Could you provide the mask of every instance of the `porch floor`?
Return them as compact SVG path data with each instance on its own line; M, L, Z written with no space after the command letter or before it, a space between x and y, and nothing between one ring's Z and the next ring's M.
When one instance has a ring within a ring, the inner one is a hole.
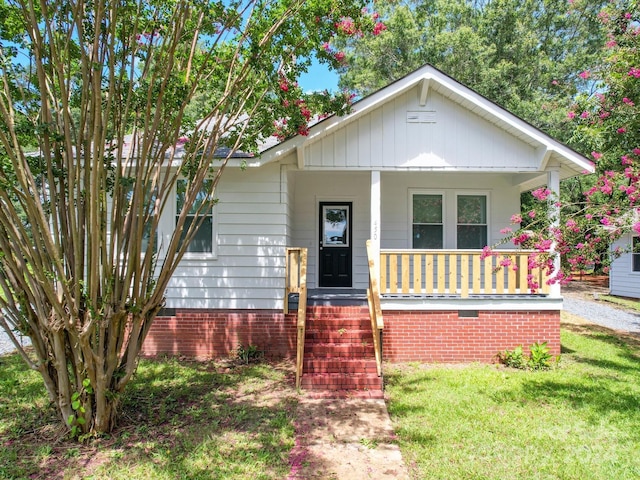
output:
M308 290L307 299L308 306L366 306L367 302L366 289L338 288L317 288ZM549 298L549 294L470 294L467 298L467 300L481 299L486 300L501 300L544 299ZM421 294L392 294L389 293L381 295L381 299L411 299L416 300L420 299L443 300L461 299L460 294L433 294L429 295ZM298 294L290 294L289 301L290 306L298 304Z

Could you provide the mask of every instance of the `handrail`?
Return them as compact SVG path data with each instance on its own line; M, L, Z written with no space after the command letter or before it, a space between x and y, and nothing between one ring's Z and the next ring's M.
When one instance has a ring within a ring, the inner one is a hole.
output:
M382 375L382 332L384 328L384 324L380 300L380 293L378 283L378 273L376 265L376 253L373 247L371 240L367 240L366 245L367 249L369 272L369 287L367 290L367 296L369 308L369 313L371 322L376 363L378 377Z
M307 248L292 247L286 249L284 313L289 314L289 305L288 301L290 293L299 293L297 321L297 338L296 361L296 388L300 388L301 377L303 372L303 366L306 320L307 294L306 276L307 266Z
M529 258L533 251L511 250L492 251L487 257L481 250L395 250L383 249L380 253L380 290L382 294L444 295L449 294L466 298L470 295L530 295L540 293L549 294L548 275L544 269L537 267L530 267Z

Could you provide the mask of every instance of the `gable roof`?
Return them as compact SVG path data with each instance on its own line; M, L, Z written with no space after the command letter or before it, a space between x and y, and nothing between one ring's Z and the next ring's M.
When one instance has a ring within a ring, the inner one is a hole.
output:
M463 85L436 68L428 64L402 78L354 103L351 113L342 117L332 116L310 127L309 135L305 137L297 135L265 150L252 164L259 166L282 158L293 151L297 151L299 168L304 168L304 146L318 141L408 91L417 87L421 106L425 105L430 91L434 91L535 149L539 158L538 172L532 173L523 173L518 183L523 191L546 183L545 171L552 165L557 165L560 170L560 178L566 178L594 170L593 165L587 158L471 89Z

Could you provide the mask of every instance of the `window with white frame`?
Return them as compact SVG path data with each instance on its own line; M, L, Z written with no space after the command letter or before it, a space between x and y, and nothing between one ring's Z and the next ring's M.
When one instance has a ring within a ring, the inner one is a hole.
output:
M457 219L456 236L457 240L456 247L459 249L481 249L487 245L487 196L480 194L459 194L457 197Z
M215 203L208 195L211 180L205 180L202 188L188 214L182 231L181 240L184 236L195 219L198 211L203 208L199 215L205 215L193 238L186 250L187 254L206 255L211 255L215 253L214 230L214 217L213 206ZM185 202L188 184L187 180L180 179L176 185L176 222Z
M632 272L640 272L640 237L636 236L632 240L632 244L633 248L632 253Z
M412 198L412 247L415 249L442 249L444 242L444 213L443 204L444 196L440 194L413 193Z
M137 208L130 203L133 201L134 191L133 185L122 188L125 190L126 208L134 208L137 219L145 222L144 223L141 240L141 253L145 253L151 241L151 234L152 228L156 215L157 190L152 191L148 190L144 193L144 198L141 204ZM158 233L156 228L153 239L153 253L157 252L158 248Z

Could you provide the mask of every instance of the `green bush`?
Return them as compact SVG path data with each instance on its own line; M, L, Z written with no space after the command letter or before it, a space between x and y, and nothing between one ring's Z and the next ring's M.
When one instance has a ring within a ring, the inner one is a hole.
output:
M501 363L511 368L537 370L547 370L552 368L553 364L559 362L559 357L555 359L551 354L547 342L540 343L536 342L529 347L530 355L525 355L522 346L518 346L511 350L505 350L498 353L498 358Z

